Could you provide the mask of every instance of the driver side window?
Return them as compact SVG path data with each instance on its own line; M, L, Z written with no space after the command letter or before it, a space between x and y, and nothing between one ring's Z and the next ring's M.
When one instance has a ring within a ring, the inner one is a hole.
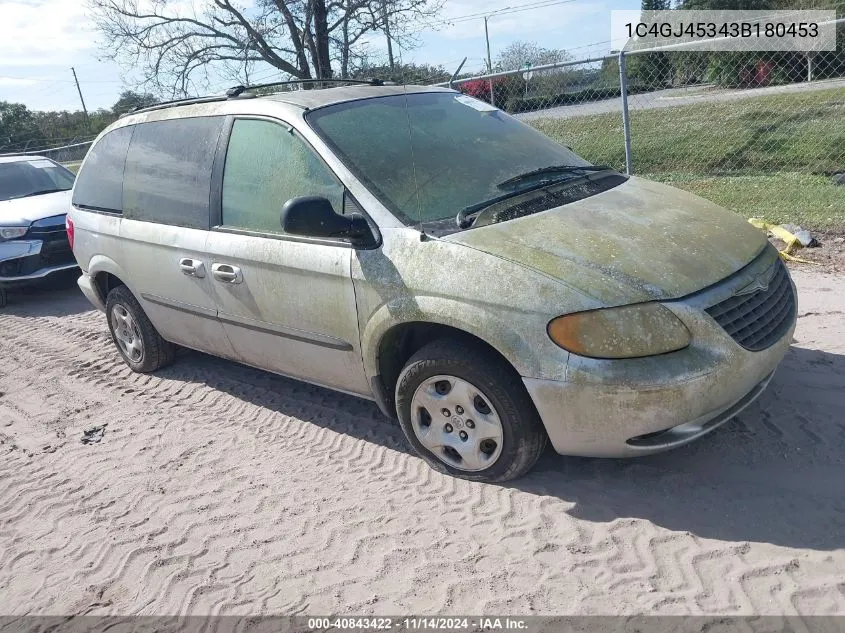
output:
M222 226L262 232L281 233L280 212L286 201L297 196L313 195L327 197L339 214L343 208L343 187L310 147L287 127L270 121L247 119L239 119L234 122L227 150L222 189Z

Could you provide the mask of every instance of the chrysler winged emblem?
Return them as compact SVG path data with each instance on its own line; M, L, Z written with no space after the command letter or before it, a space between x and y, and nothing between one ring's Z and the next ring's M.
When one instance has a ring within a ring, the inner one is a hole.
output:
M734 296L740 296L768 290L770 284L775 272L776 261L770 267L765 270L756 277L747 285L734 292Z

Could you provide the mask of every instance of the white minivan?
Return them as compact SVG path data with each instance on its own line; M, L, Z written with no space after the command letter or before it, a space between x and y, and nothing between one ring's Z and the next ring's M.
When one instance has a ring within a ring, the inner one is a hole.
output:
M715 429L760 395L789 346L796 319L796 294L787 270L763 233L737 216L692 194L591 163L493 106L448 89L364 84L257 95L239 87L226 95L152 106L123 117L99 136L80 169L67 228L82 275L78 284L93 304L104 311L117 349L132 370L149 373L171 361L175 345L187 347L375 401L386 415L398 418L412 446L433 468L469 479L501 482L527 473L549 442L559 454L593 456L639 456L682 445Z

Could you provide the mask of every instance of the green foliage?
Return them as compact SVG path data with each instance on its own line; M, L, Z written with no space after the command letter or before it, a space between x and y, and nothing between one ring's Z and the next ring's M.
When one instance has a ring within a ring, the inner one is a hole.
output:
M7 153L48 148L91 139L113 122L121 114L135 107L149 105L159 100L153 95L124 91L112 108L89 112L87 118L83 111L30 111L24 104L5 102L0 102L0 153Z
M656 89L664 88L672 85L675 71L669 54L661 52L632 56L627 59L626 64L630 81Z
M606 88L592 88L566 93L530 97L512 96L506 101L506 110L511 113L516 113L543 109L550 107L591 102L620 97L619 87L608 87Z
M724 87L751 87L805 81L808 61L803 53L699 52L659 52L628 56L627 66L630 78L640 84L650 86L654 89L692 84L706 81ZM845 13L845 0L680 0L674 8L686 10L759 10L833 9L841 16ZM837 51L819 54L813 74L814 80L845 76L845 24L837 27ZM672 8L670 0L642 0L642 10L668 10Z
M126 90L121 93L119 98L112 108L114 115L118 116L137 108L151 106L160 100L155 95L148 93L137 93L130 90Z
M0 150L7 148L13 148L26 143L38 137L38 128L33 114L23 104L11 103L3 101L0 105Z
M619 85L620 78L619 75L619 65L617 57L607 57L602 61L602 65L599 74L601 82L606 85Z
M364 63L352 73L351 78L356 79L370 79L374 78L404 84L418 84L423 85L448 81L452 75L441 65L417 64L413 63L395 64L392 70L388 64L377 64Z

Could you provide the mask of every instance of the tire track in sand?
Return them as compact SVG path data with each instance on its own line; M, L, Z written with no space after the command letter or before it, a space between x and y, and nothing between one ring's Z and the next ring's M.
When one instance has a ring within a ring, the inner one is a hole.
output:
M843 476L841 419L834 416L843 365L831 355L832 374L798 349L774 381L774 396L706 440L671 454L637 462L544 458L533 475L507 486L487 486L440 476L408 452L400 430L367 402L194 353L153 377L133 374L117 359L100 314L89 312L66 317L0 314L4 352L14 350L0 371L0 405L15 413L0 449L0 599L12 612L211 613L303 612L312 613L753 613L845 613L845 599L837 588L845 562L841 544L825 534L845 516L836 490L817 483ZM811 382L824 406L809 412L808 398L784 395L792 382ZM78 441L83 429L104 419L109 423L102 442L87 447ZM43 393L47 406L33 404L32 393ZM814 366L822 377L816 381L803 370Z

